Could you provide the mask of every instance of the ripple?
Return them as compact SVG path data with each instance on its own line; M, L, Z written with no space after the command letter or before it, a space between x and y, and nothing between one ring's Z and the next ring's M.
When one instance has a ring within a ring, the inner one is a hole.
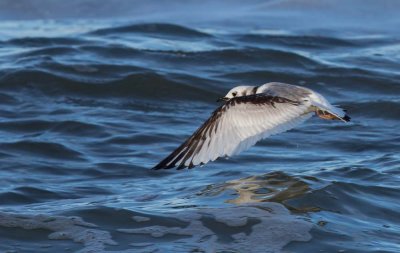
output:
M69 193L64 193L56 192L44 189L33 187L23 186L25 187L20 187L13 189L13 191L0 194L0 198L2 199L1 205L18 204L25 204L43 202L47 201L52 200L66 199L77 198L77 195Z
M222 63L236 62L241 64L246 63L251 63L255 64L260 62L273 64L274 66L286 64L294 66L311 67L321 65L318 61L291 51L287 51L272 49L250 48L243 48L241 49L229 49L215 50L200 52L187 53L188 56L195 56L198 60L202 60L202 58L209 59L213 59L217 60Z
M44 132L51 128L54 124L53 122L45 120L19 120L17 121L6 121L0 122L0 129L4 131L14 132L17 133L21 132L22 133L27 133Z
M50 38L46 37L28 37L24 38L21 38L11 39L3 43L16 46L29 47L40 47L64 45L76 45L84 43L85 41L79 38L57 37Z
M359 115L362 115L362 117L367 117L381 119L398 120L400 117L400 110L393 110L393 108L400 108L400 102L392 101L370 101L366 102L348 103L348 105L351 109L351 111Z
M305 35L283 35L261 34L246 34L242 35L237 35L239 41L254 43L265 45L273 44L292 48L315 49L327 49L331 50L338 47L354 47L358 46L353 42L348 40L332 37L319 36Z
M99 178L104 178L109 179L114 178L140 178L153 177L162 176L161 174L159 175L148 169L137 165L107 162L99 163L95 164L95 167L84 170L83 173L84 175L93 176Z
M10 95L4 93L0 93L0 104L7 105L14 105L18 103L18 99Z
M57 122L51 129L51 131L56 132L62 135L79 136L85 136L85 138L90 137L95 137L100 138L109 136L109 134L105 131L104 127L96 124L87 123L78 121L74 121L70 120L70 121Z
M83 161L85 160L80 152L74 150L62 144L49 142L39 141L26 140L22 141L8 143L1 143L0 146L4 151L10 152L18 156L23 155L27 155L45 158L50 159L64 160Z
M395 201L400 197L400 189L392 187L375 186L371 185L364 186L358 183L344 182L337 182L333 181L328 185L320 189L316 189L294 199L288 201L289 204L297 208L305 206L315 206L323 210L342 214L343 215L357 215L357 216L371 219L384 220L387 216L391 217L392 222L399 224L400 219L396 218L400 216L399 208ZM384 204L389 202L393 203L390 207Z
M92 53L93 53L99 56L116 58L129 59L130 59L143 56L143 52L141 50L126 46L115 44L111 46L107 45L84 45L79 47L79 49L85 52Z
M56 45L58 46L48 46L48 47L31 50L28 51L23 53L18 54L18 59L16 63L21 63L29 61L33 60L32 59L32 57L41 56L47 56L66 55L70 55L79 54L79 51L75 48L68 46L62 46Z

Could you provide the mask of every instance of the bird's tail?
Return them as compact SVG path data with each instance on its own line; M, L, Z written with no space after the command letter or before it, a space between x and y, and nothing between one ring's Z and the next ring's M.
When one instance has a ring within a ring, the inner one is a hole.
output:
M334 106L327 101L322 95L316 92L312 92L310 96L311 100L312 109L318 117L328 120L340 120L344 122L349 122L351 118L347 115L346 111L336 106Z

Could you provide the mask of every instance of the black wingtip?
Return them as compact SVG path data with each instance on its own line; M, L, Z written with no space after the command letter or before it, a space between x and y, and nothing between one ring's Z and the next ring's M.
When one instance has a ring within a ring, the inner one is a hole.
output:
M344 121L349 122L351 119L351 117L346 114L343 118Z
M152 168L150 169L154 170L158 170L171 169L176 167L177 170L180 170L186 168L187 166L182 165L176 166L176 164L172 163L168 165L163 163L160 163L158 164Z
M153 170L157 170L166 169L170 169L171 167L171 165L167 165L161 162L161 163L158 164L151 169Z
M172 163L168 165L166 163L160 162L160 163L153 167L152 170L172 169L175 168L176 170L191 169L197 166L192 163L194 162L190 162L189 166L182 163L178 165L176 163ZM203 163L199 164L201 165L205 164Z
M191 169L197 166L192 163L192 161L189 165L185 165L183 164L177 165L173 163L172 163L168 165L162 162L150 169L153 170L160 170L176 168L178 170L186 169ZM199 164L201 165L205 164L203 163Z

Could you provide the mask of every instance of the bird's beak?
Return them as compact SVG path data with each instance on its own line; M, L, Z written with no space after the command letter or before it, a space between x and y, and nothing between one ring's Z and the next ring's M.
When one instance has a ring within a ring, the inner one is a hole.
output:
M221 97L217 99L217 102L226 101L227 101L230 99L226 97Z

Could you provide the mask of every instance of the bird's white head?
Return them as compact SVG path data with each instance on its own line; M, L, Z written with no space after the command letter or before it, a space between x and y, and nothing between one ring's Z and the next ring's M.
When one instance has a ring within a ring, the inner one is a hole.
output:
M256 93L257 87L255 86L239 86L232 88L225 96L218 99L217 101L228 101L233 98L236 97L252 95Z

